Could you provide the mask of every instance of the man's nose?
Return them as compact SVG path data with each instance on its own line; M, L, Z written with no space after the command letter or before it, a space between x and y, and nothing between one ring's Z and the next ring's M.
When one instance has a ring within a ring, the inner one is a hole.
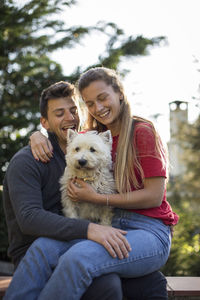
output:
M74 120L75 118L73 114L69 111L65 111L64 118L66 120Z

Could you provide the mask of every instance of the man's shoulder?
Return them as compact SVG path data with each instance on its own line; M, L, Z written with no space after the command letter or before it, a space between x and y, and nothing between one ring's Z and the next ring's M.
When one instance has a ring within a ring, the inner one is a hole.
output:
M22 148L17 152L15 153L10 162L17 160L23 161L29 158L29 159L33 160L34 159L32 154L31 149L29 145L26 146Z
M8 173L10 169L14 170L17 172L23 172L27 166L28 167L35 168L37 164L37 162L34 158L31 151L30 147L29 145L24 147L17 152L15 154L10 161L8 167L7 171Z
M29 146L26 146L22 148L17 152L16 152L10 161L8 165L4 179L4 181L5 183L7 179L14 176L18 176L18 174L26 174L26 170L29 168L30 170L29 166L33 166L34 164L34 159L32 155L31 150ZM27 167L28 165L28 168Z

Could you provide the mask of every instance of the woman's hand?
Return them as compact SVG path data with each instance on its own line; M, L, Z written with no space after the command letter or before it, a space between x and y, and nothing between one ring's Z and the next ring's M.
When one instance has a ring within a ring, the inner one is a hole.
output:
M80 179L75 179L77 178L73 179L68 183L67 189L69 197L73 199L71 200L75 202L82 201L87 202L91 202L95 203L95 200L98 194L93 188L91 185L84 181Z
M117 258L122 259L128 257L128 253L131 249L130 245L127 240L125 236L127 232L123 230L111 227L112 226L107 226L91 223L90 223L88 227L88 239L92 240L104 246L105 248L113 258ZM68 185L68 194L72 200L76 202L83 201L96 203L96 198L97 200L99 194L95 191L91 185L79 179L72 179Z
M48 138L43 135L40 131L35 131L30 137L30 144L32 153L34 157L37 161L41 160L42 162L47 163L53 156L53 148Z
M129 251L131 251L131 247L128 241L124 235L128 234L127 233L126 231L108 226L101 225L93 223L90 223L88 227L88 239L96 242L104 246L105 248L113 258L119 257L117 258L121 259L126 258L129 256Z

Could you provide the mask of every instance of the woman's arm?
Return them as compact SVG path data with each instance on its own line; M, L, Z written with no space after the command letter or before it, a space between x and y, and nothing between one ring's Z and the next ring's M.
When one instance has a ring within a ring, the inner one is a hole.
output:
M118 194L114 195L109 195L107 200L106 198L106 200L110 206L121 208L130 209L146 209L155 207L159 207L161 204L163 199L165 188L165 180L167 180L163 177L154 177L150 178L146 178L144 182L144 188L142 189L136 190L129 193L128 194L128 198L126 194L122 195ZM101 196L100 194L97 200L97 204L98 203L103 200L102 194Z
M48 138L43 135L40 131L35 131L30 137L30 145L32 153L35 159L39 161L40 160L45 163L49 161L52 158L53 154L53 148L51 143Z
M166 177L153 177L151 178L146 178L144 182L144 188L128 193L128 198L126 194L108 194L110 195L102 194L98 194L89 184L78 179L72 180L68 186L68 193L70 197L76 201L82 201L95 203L101 205L107 205L120 208L131 209L145 209L155 207L157 207L161 205L165 189L165 185ZM79 187L75 184L75 180L78 183Z

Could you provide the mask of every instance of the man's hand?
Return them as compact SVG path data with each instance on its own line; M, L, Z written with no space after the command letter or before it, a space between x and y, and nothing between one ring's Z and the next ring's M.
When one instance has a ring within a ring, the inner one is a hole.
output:
M113 258L119 257L117 258L121 259L125 258L129 256L128 252L132 250L131 249L130 245L125 236L127 232L123 230L115 228L109 226L105 226L93 223L90 223L88 227L88 231L87 235L89 240L92 240L104 246L105 248Z
M53 154L53 148L50 141L49 142L48 138L43 135L40 131L35 131L30 137L30 144L32 153L35 159L39 161L40 160L45 163L49 161L52 158Z

